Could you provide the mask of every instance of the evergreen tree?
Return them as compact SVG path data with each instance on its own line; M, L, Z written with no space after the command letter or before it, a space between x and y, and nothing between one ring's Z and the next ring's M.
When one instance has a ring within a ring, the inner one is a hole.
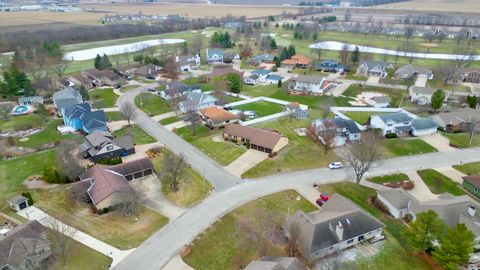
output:
M102 70L106 70L112 68L112 63L111 63L107 54L105 54L101 57L100 64L100 65L98 69Z
M416 220L405 230L404 235L406 239L409 246L414 250L418 252L424 252L433 248L433 241L438 239L439 236L444 232L445 228L445 224L439 218L436 212L430 210L427 212L423 212L417 215Z
M82 84L79 89L79 93L81 94L83 100L85 101L89 100L89 95L87 90L85 86Z
M357 45L354 50L352 52L351 57L350 55L352 63L356 66L356 65L360 60L360 53L359 48Z
M282 80L279 80L277 86L278 88L282 88Z
M234 93L240 93L242 88L242 84L241 79L239 75L234 73L231 73L227 75L227 79L229 86L230 91Z
M275 56L274 59L275 65L277 68L281 66L281 59L280 58Z
M94 66L96 69L100 69L101 61L102 61L102 57L98 54L97 54L94 61Z
M296 54L296 51L294 46L292 45L291 44L288 48L288 58L290 58Z
M444 90L438 89L433 94L431 98L431 106L434 111L435 112L442 107L444 101L446 97Z
M280 62L284 60L289 58L289 53L286 47L284 47L282 51L278 60Z
M432 254L435 261L442 266L445 270L455 270L460 268L458 267L466 263L467 263L474 249L474 234L468 230L465 224L459 224L454 228L449 228L446 234L440 237L440 244L438 248L434 250Z
M272 38L270 43L270 47L272 50L276 50L277 49L277 45L276 40Z
M476 96L472 96L468 95L466 101L470 108L471 108L475 109L477 105L477 98Z

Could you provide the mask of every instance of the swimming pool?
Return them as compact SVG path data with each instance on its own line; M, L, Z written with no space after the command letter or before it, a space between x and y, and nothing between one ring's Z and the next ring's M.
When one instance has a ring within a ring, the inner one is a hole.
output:
M32 107L28 106L21 105L19 106L14 107L11 113L11 114L16 115L26 114L30 112L31 108Z

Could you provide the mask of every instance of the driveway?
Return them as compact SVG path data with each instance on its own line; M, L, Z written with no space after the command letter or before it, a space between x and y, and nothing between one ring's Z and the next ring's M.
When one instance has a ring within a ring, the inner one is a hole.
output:
M369 83L375 84L379 84L380 77L375 76L372 76L368 77L368 78L366 82Z
M166 265L164 266L162 270L195 270L195 269L185 263L180 256L181 255L177 255Z
M107 125L108 129L112 132L119 130L127 126L128 125L128 121L126 120L122 120L118 121L108 122ZM132 120L131 122L132 126L134 123Z
M455 169L451 166L446 166L448 167L435 168L437 171L450 178L454 181L462 185L463 181L462 177L467 176L467 175Z
M136 145L135 148L135 153L121 158L124 163L136 160L147 157L146 151L150 149L160 147L161 147L165 146L158 142L153 143L140 145Z
M34 206L30 206L16 213L29 220L36 220L40 222L44 226L62 231L73 231L73 239L81 243L86 246L95 250L107 256L112 258L112 266L116 265L133 251L135 249L126 250L122 250L118 249L91 236L87 234L77 230L65 224L50 216L41 210Z
M417 78L415 82L415 86L422 87L426 87L427 81L428 79L425 77L417 77Z
M168 130L178 129L190 125L190 122L182 120L165 126Z
M340 83L333 89L332 94L334 97L338 97L342 95L345 90L349 88L352 84L347 82L342 82L344 83Z
M432 193L428 187L423 181L416 171L405 173L408 175L409 179L413 181L414 183L414 188L411 190L406 191L413 195L416 199L422 202L424 202L438 199L438 196Z
M455 151L459 149L454 148L449 145L449 140L445 137L438 133L437 133L429 135L423 136L418 137L441 152Z
M228 165L229 166L224 167L226 171L230 172L232 175L240 177L242 174L251 168L255 166L264 160L268 158L268 154L256 150L250 149L243 154L234 161Z
M169 112L164 114L158 115L151 117L152 119L158 122L161 120L172 117L176 116L178 114L175 112Z

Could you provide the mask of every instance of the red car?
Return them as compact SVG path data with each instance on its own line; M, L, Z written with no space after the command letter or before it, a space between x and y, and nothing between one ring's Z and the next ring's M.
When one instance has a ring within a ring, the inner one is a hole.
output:
M320 199L321 199L326 202L327 201L333 196L329 195L320 194Z

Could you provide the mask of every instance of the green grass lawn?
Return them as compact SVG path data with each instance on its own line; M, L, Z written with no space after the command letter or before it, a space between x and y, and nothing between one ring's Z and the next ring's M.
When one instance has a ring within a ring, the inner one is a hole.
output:
M221 136L221 132L212 131L207 128L203 126L197 127L196 135L193 137L192 132L190 125L179 129L175 133L190 143L223 166L227 166L228 165L239 157L246 152L246 148L242 147L230 142L214 142L212 139L216 136Z
M129 91L139 87L141 85L123 85L125 86L121 87L120 91L123 93L125 93Z
M442 135L448 139L449 139L449 143L454 147L460 148L464 148L475 147L480 146L480 137L479 133L474 135L471 145L469 142L470 142L469 134L467 133L453 133L441 132Z
M125 116L120 112L118 111L113 111L111 112L105 112L107 118L109 123L110 122L117 121L126 120Z
M258 199L232 211L215 223L204 233L194 240L190 246L192 251L182 259L195 269L200 270L235 269L244 268L252 259L257 259L258 247L256 242L240 235L237 235L236 224L241 220L252 216L261 211L266 213L270 213L281 220L287 217L288 213L292 214L299 210L306 212L311 212L317 209L314 205L302 197L298 202L295 198L300 195L294 191L288 190ZM270 249L269 256L284 256L282 246L269 243Z
M258 101L260 102L255 102L249 103L235 107L237 109L244 111L253 111L256 113L256 117L262 117L278 113L283 111L284 107L278 104L273 103L264 101Z
M151 116L163 114L172 111L172 110L167 102L159 96L155 94L148 93L144 93L144 94L137 95L134 100L137 107L141 109L146 113Z
M146 133L136 125L132 125L132 126L123 128L114 132L113 133L114 136L121 137L127 134L131 134L132 135L134 144L140 145L141 144L147 144L155 142L156 140L152 137Z
M455 169L468 175L472 175L479 174L480 172L480 162L475 162L473 163L469 163L461 165L456 165L452 167L455 168Z
M464 195L466 194L463 190L458 187L458 184L448 177L442 174L435 170L431 169L427 169L423 170L416 171L431 191L432 193L437 194L442 194L446 192L450 193L456 196Z
M98 89L90 90L88 93L91 101L95 104L97 103L100 104L101 108L108 108L115 107L115 104L118 98L118 95L114 93L112 88L102 88Z
M405 180L409 180L409 178L406 174L402 173L399 173L395 174L380 176L369 178L368 177L367 181L379 184L394 182L404 181Z
M243 174L242 177L249 178L253 178L273 174L279 172L285 172L322 167L338 159L332 150L325 154L322 147L307 137L298 137L292 129L297 128L306 127L310 124L310 120L297 120L295 119L291 121L286 117L275 121L259 124L255 126L269 128L282 132L281 133L289 138L289 145L280 151L276 157L267 159L263 161Z
M177 192L173 192L167 185L162 185L162 191L166 198L176 205L183 207L190 207L201 201L209 195L209 191L213 189L211 185L207 180L204 187L204 178L189 167L179 181L179 189ZM157 172L162 171L164 157L162 153L161 155L154 158L152 160L154 167ZM162 151L170 151L165 148L163 148Z
M384 150L384 154L388 157L393 157L413 155L435 152L438 151L432 146L420 139L383 139L382 144Z
M45 126L42 131L32 135L28 137L28 140L23 142L19 140L21 138L16 138L16 145L21 147L38 148L45 144L58 142L59 141L72 139L82 137L78 135L68 134L61 135L57 130L57 126L62 125L63 121L60 119L51 119Z
M46 122L46 118L34 113L35 114L31 114L19 116L12 116L10 117L6 120L0 120L0 131L4 132L20 130L24 130L32 128L36 128L40 127Z
M158 122L162 125L168 125L176 122L181 121L184 119L183 115L177 115L179 116L174 116L166 118L163 119Z
M357 84L353 84L343 92L343 96L355 97L361 93L364 92L374 92L383 94L390 97L391 99L391 107L399 107L402 101L408 94L409 93L405 90L391 89L381 87L365 86L361 86Z
M470 92L471 88L463 85L452 84L448 84L446 86L442 79L436 76L432 79L427 81L427 86L433 88L441 89L445 90L449 90L461 92Z

